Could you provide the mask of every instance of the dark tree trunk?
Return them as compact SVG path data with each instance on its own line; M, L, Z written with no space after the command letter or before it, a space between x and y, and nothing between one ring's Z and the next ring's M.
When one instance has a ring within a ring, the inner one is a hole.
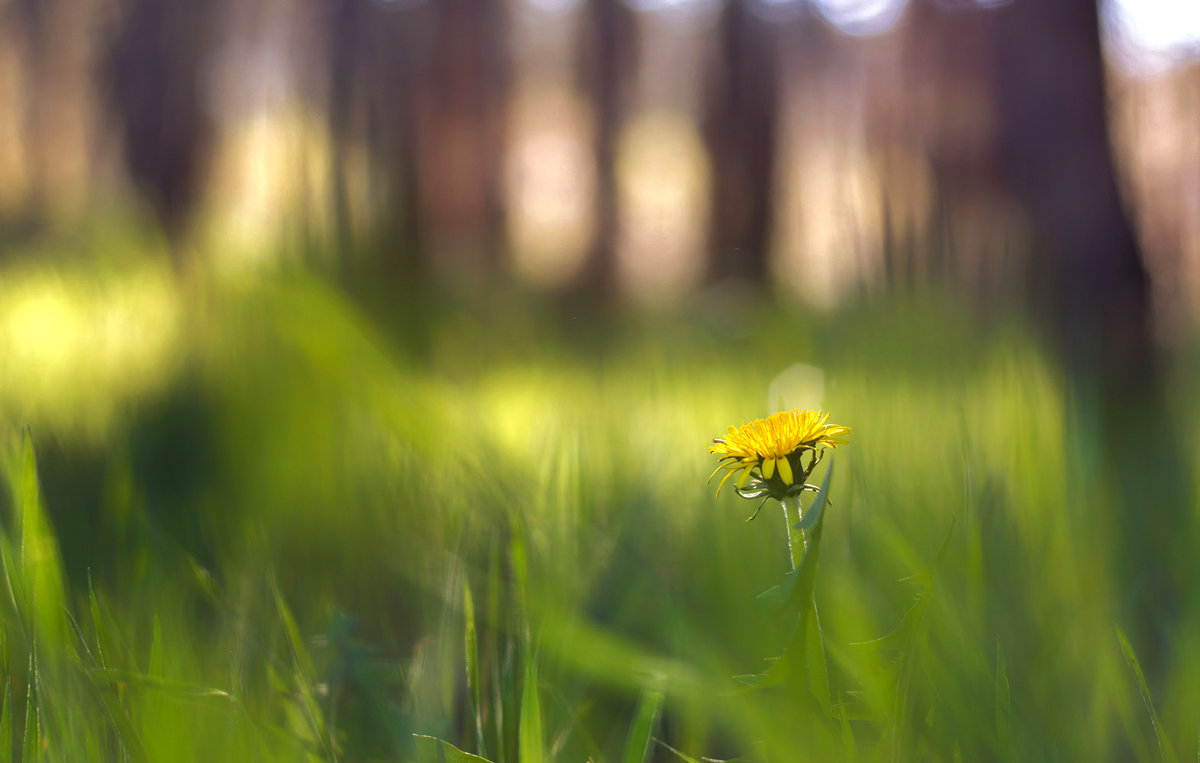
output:
M930 240L925 243L926 253L918 267L915 256L897 257L898 250L887 251L889 282L914 283L942 279L976 297L975 304L985 307L994 300L1009 304L1023 286L1018 277L997 278L998 262L1006 245L1004 235L1013 235L1020 222L1006 219L1006 211L1013 207L1011 182L1005 175L996 133L995 15L981 10L970 0L948 9L942 0L919 0L911 6L906 22L901 87L916 117L907 125L912 144L920 146L937 187ZM965 237L975 243L967 248L959 244ZM987 209L985 220L973 211ZM913 247L906 254L916 255Z
M1136 241L1119 196L1109 139L1103 65L1096 0L1057 0L1053 2L1016 2L997 12L998 61L996 66L1005 167L1023 198L1032 221L1052 255L1052 265L1047 269L1068 362L1073 366L1101 363L1107 379L1120 385L1142 385L1152 360L1147 277Z
M472 276L473 285L486 284L498 265L504 241L502 178L504 142L504 105L509 83L507 53L504 47L505 20L502 0L442 0L434 5L434 38L429 72L422 98L421 156L429 158L422 170L422 202L430 235L425 242L437 249L432 254L449 260L438 264L444 273ZM463 267L475 269L476 273L460 273Z
M204 89L218 3L187 0L132 0L124 6L120 26L110 48L107 68L110 102L121 121L125 158L131 179L150 202L172 244L178 262L180 244L198 194L215 131Z
M40 115L45 109L43 102L45 86L45 67L47 52L46 10L40 0L21 0L16 3L23 34L28 43L28 70L29 85L33 94L29 101L29 109L24 126L27 137L27 144L32 150L31 174L23 212L27 222L38 223L42 212L47 191L42 167L44 160L42 144L38 136L42 120Z
M327 21L329 78L328 116L333 142L330 189L339 261L344 277L385 290L411 287L418 291L426 281L427 269L422 253L422 220L418 182L421 159L417 144L419 119L419 85L427 72L433 16L427 7L393 11L356 0L340 0L332 5ZM352 215L349 184L354 167L347 159L354 147L365 147L370 157L371 218Z
M716 71L707 106L706 133L714 172L713 201L709 246L711 253L709 273L712 278L739 277L762 283L766 280L772 222L777 130L780 103L777 25L749 8L755 0L726 0L720 16Z
M594 109L593 153L596 166L595 232L581 273L567 291L574 296L582 294L608 300L616 296L618 284L616 246L619 223L616 165L617 141L629 107L630 90L638 52L637 21L633 11L621 0L586 0L579 43L583 89L589 97Z
M339 266L345 267L353 244L349 195L345 173L347 151L353 137L351 116L355 103L355 83L360 65L358 53L361 49L360 14L361 4L355 0L339 0L331 5L331 12L326 24L329 36L328 43L329 83L328 116L332 141L330 164L330 189L335 239L339 248Z
M1003 160L1047 256L1044 270L1067 377L1071 424L1078 452L1087 452L1099 438L1104 458L1094 482L1111 484L1116 491L1119 566L1129 607L1125 616L1152 675L1160 677L1170 651L1170 629L1178 615L1182 586L1195 581L1196 565L1181 528L1189 527L1190 488L1178 441L1166 411L1151 327L1148 281L1134 234L1122 207L1109 140L1103 63L1096 0L1017 0L997 11L997 80Z

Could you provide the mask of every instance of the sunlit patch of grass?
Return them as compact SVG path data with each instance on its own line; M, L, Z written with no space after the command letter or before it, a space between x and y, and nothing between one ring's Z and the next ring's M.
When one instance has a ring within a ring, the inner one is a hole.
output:
M100 437L116 415L139 399L162 388L179 357L180 305L174 278L166 264L142 263L94 273L71 272L52 267L7 272L0 280L0 387L6 391L0 402L0 417L10 423L44 424L57 430L77 431Z

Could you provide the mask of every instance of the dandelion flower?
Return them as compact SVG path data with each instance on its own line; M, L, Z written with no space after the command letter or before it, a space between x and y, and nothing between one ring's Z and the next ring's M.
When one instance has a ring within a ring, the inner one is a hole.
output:
M830 415L821 411L793 410L775 413L765 419L757 419L738 427L730 426L725 436L714 440L709 452L719 456L720 463L709 479L722 470L727 470L718 487L717 493L733 475L737 474L736 491L745 498L754 498L766 494L779 499L806 490L804 482L822 456L825 447L833 448L846 443L844 436L852 432L849 427L826 423ZM811 459L803 464L801 458L807 451Z

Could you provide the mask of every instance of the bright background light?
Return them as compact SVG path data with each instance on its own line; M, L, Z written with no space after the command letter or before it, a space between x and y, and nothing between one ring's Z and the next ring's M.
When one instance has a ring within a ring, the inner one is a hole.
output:
M841 32L856 36L868 36L882 33L891 29L903 13L908 0L815 0L815 4L823 16Z
M1200 3L1195 0L1108 0L1104 10L1106 31L1116 50L1115 58L1120 65L1137 72L1154 73L1167 69L1185 58L1200 55Z

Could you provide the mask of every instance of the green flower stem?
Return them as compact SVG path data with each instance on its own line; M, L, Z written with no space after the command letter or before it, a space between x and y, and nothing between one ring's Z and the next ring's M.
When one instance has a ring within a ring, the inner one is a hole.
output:
M787 496L780 501L783 508L788 543L789 555L792 570L795 570L799 561L797 554L797 545L802 551L807 547L803 532L793 530L793 525L799 522L802 517L802 508L800 494L792 496ZM791 518L791 509L794 504L795 520ZM799 542L795 539L798 534Z

